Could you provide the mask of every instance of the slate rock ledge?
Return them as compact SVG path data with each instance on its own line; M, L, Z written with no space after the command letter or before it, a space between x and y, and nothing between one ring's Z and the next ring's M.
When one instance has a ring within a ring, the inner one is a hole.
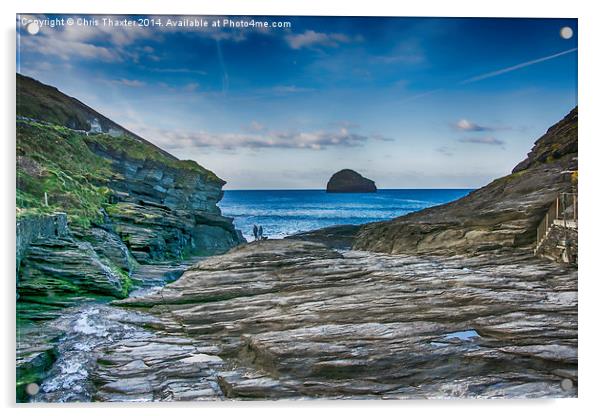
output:
M287 397L373 398L512 397L564 397L576 395L576 389L562 390L561 381L567 379L577 382L577 270L526 255L437 258L352 251L338 252L321 244L291 240L270 240L238 247L223 255L209 258L188 269L181 278L154 294L112 302L156 317L153 326L158 335L188 339L187 343L219 357L224 361L210 366L213 374L204 380L216 382L221 388L204 399L269 399ZM143 344L130 339L127 348L111 346L110 364L100 364L93 377L104 400L124 399L111 391L113 379L125 386L151 374L145 393L172 386L167 400L184 400L190 392L176 381L193 367L169 378L160 369L169 367L168 357L154 365L152 357L161 356L166 344ZM141 360L148 365L136 371L135 360ZM173 364L177 366L183 360L181 355Z

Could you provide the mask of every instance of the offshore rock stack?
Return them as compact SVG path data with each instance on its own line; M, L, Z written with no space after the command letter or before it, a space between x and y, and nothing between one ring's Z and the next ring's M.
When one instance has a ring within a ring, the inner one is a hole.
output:
M344 169L332 175L327 184L327 192L332 193L373 193L377 191L375 183L371 180L350 169Z

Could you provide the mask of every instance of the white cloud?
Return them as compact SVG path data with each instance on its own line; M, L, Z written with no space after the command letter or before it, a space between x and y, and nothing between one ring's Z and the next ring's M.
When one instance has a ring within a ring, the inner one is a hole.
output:
M122 58L115 50L100 46L94 45L89 43L77 42L63 39L59 37L38 35L36 36L30 36L22 38L21 43L21 48L37 52L43 55L56 57L67 61L74 57L86 59L93 59L105 61L121 61Z
M27 35L25 31L21 32L21 46L35 52L65 60L73 58L119 62L129 59L137 63L142 55L153 61L159 61L160 57L154 54L155 49L148 45L137 48L132 45L141 40L148 40L161 41L165 33L176 31L190 31L200 36L238 41L243 40L244 36L234 31L227 32L215 31L199 31L193 28L179 28L170 29L164 26L160 27L128 26L109 26L101 23L97 26L70 25L53 27L44 26L37 36ZM100 15L90 16L83 16L73 15L72 18L76 20L85 18L90 19L95 18L99 20L106 18L114 21L123 20L123 16ZM30 20L36 19L41 20L47 19L47 15L21 15ZM169 16L158 16L154 19L160 19L164 20ZM17 25L21 28L19 19ZM185 18L181 16L177 18Z
M321 150L332 147L359 147L370 141L388 141L393 140L376 134L362 134L353 132L346 128L341 128L334 130L327 130L305 131L301 132L269 130L257 122L253 122L247 129L250 133L212 133L204 131L180 131L174 130L152 129L143 126L133 127L134 130L157 145L168 150L205 147L223 150L233 150L241 148L257 149L266 148L287 148Z
M140 53L150 54L153 50L149 46L135 50L130 45L141 39L150 39L157 38L157 33L146 27L110 27L101 24L97 26L83 26L78 24L52 27L44 26L38 35L32 36L23 31L20 36L21 48L48 56L55 57L67 61L73 58L120 62L126 59L138 60ZM86 19L107 17L116 20L124 18L119 16L75 16L71 17L76 20L86 18ZM48 19L45 15L22 16L23 18L41 20ZM20 26L20 21L16 24Z
M138 88L146 86L146 83L142 81L138 80L129 79L125 79L121 79L111 80L110 82L114 84L123 85L129 87Z
M488 131L493 130L493 128L477 124L466 119L461 119L455 123L454 126L457 129L463 131L470 131L474 132L483 131Z
M339 33L327 33L317 32L313 30L307 30L301 34L290 34L284 37L289 46L293 49L309 48L318 46L331 47L337 47L341 44L346 43L350 43L354 41L361 41L363 37L357 36L352 38L347 35Z

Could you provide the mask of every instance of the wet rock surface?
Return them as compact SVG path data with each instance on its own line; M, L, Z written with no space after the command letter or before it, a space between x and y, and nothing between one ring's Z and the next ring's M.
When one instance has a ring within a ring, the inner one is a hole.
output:
M184 336L176 336L153 330L160 322L152 315L113 307L101 302L89 302L63 309L56 319L33 322L17 327L17 401L48 402L100 401L200 400L209 398L214 399L222 396L214 369L223 367L221 358L212 355L216 349L212 347L200 347L191 339ZM168 265L144 265L139 267L133 277L139 287L130 296L139 296L156 290L166 282L176 280L190 264L184 263L176 267ZM35 393L28 395L28 386L34 386Z
M507 256L488 254L470 257L434 257L378 254L358 251L338 252L320 244L291 240L265 241L233 249L227 254L206 259L187 270L181 278L156 292L112 303L151 318L144 326L158 341L115 345L102 354L110 360L99 364L90 375L96 382L96 397L106 400L120 400L131 385L147 400L178 400L195 396L190 390L162 394L161 386L185 386L189 361L181 362L183 356L192 357L199 352L222 359L200 357L212 374L200 377L216 394L212 396L203 383L198 398L257 399L316 397L346 398L359 397L391 398L482 397L574 397L577 393L577 270L533 258L528 252ZM565 390L561 386L562 380L569 380L573 387ZM170 338L183 348L173 347Z

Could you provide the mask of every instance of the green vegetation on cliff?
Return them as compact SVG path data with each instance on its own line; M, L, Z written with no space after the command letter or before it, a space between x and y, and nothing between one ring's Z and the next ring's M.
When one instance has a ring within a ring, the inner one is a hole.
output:
M126 135L115 137L108 134L85 134L60 126L20 119L17 130L17 204L18 216L34 213L66 212L72 225L87 227L93 222L102 221L101 208L109 202L111 191L107 185L111 180L118 179L121 174L112 169L111 161L94 153L91 149L125 157L132 160L151 161L181 171L180 180L190 179L195 180L200 174L204 181L224 184L213 172L203 168L193 161L182 161L168 156L143 142Z
M199 175L207 182L214 182L222 185L226 183L211 171L204 168L194 161L190 160L181 160L171 157L153 147L149 147L148 144L130 136L126 135L116 138L107 134L92 134L84 137L85 142L90 146L99 146L102 150L112 154L115 154L135 160L151 160L171 168L181 170L183 174L188 171L189 175L182 176L191 176L195 178Z
M178 180L180 185L199 180L199 176L203 181L221 186L225 183L212 172L191 161L182 161L110 120L76 99L66 95L54 87L43 84L31 78L17 74L17 216L61 211L68 214L70 224L86 228L92 223L102 220L100 208L110 200L111 191L107 185L112 181L122 179L122 173L112 165L111 157L105 158L102 153L119 158L144 162L148 161L179 171Z
M19 122L17 130L17 211L20 216L32 213L47 213L59 211L68 213L70 223L86 227L92 222L101 220L100 208L107 202L110 191L106 184L114 174L111 170L109 162L91 152L84 142L82 134L60 126L52 126L34 122Z

